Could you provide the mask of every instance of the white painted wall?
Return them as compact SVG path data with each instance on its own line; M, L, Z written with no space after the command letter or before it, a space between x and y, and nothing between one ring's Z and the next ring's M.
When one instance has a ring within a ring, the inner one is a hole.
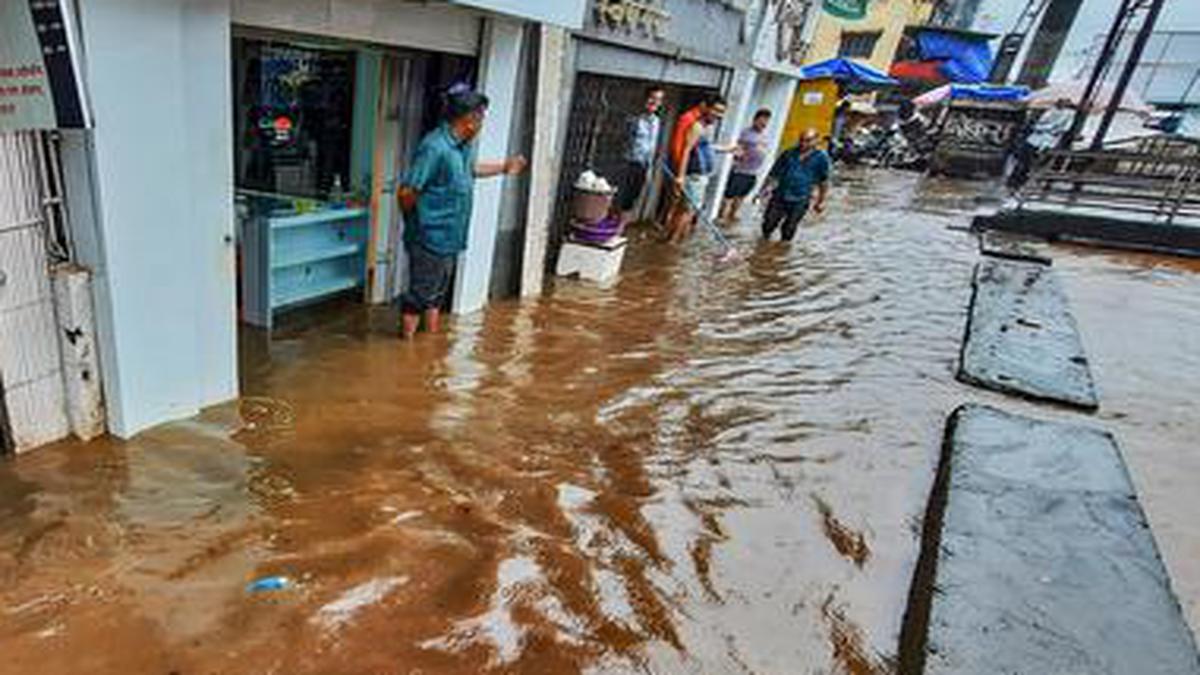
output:
M71 144L73 162L89 164L67 168L75 183L71 199L81 261L95 271L95 299L110 430L124 437L163 421L195 414L200 408L237 396L232 194L232 149L229 0L110 0L78 3L85 56L83 71L97 121L91 136Z
M485 26L480 66L480 89L490 100L486 121L477 142L477 156L482 160L500 159L505 156L509 147L516 93L514 89L520 64L521 45L524 38L524 32L519 22L500 19L488 19ZM457 313L467 313L481 309L487 302L505 177L476 180L472 217L469 230L467 249L460 258L454 292L453 310Z
M587 0L450 0L454 3L474 7L502 14L578 30L582 27L587 4Z
M552 223L557 175L560 167L555 151L564 119L562 101L566 100L566 58L568 35L562 29L543 25L540 30L533 133L533 146L530 162L529 196L525 234L522 276L520 295L526 297L540 294L542 290L545 265Z
M771 74L767 74L759 78L754 99L757 103L752 109L766 108L773 112L768 132L768 144L770 149L767 162L763 169L763 175L769 169L770 163L776 155L786 149L779 147L786 124L792 99L799 80L790 77Z

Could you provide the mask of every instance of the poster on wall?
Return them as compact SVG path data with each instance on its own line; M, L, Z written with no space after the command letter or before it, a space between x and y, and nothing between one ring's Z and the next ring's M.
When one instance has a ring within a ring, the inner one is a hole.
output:
M69 0L0 0L0 131L60 128L81 128L90 126L78 76L76 36Z
M869 0L824 0L823 5L824 11L832 15L843 19L854 20L863 19L866 15Z

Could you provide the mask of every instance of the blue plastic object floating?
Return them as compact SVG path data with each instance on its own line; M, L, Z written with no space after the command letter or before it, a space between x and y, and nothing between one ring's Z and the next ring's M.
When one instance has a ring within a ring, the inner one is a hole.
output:
M250 593L285 590L292 585L292 581L286 576L271 576L258 579L247 585L246 592Z

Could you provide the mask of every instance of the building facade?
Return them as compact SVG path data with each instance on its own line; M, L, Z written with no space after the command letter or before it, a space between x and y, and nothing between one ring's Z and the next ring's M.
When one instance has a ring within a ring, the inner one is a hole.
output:
M817 21L808 62L812 63L839 57L853 59L886 73L895 57L906 27L926 23L936 4L936 0L890 0L886 2L867 2L862 16L853 13L830 11L837 3L824 2Z

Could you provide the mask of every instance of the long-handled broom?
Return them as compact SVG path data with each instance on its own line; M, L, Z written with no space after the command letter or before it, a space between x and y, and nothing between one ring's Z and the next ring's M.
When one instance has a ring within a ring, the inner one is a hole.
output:
M721 248L718 258L718 263L727 263L738 259L740 255L738 251L716 224L711 221L699 206L691 198L684 189L679 191L685 202L700 222L702 222ZM663 171L673 183L677 178L664 158L661 162Z

